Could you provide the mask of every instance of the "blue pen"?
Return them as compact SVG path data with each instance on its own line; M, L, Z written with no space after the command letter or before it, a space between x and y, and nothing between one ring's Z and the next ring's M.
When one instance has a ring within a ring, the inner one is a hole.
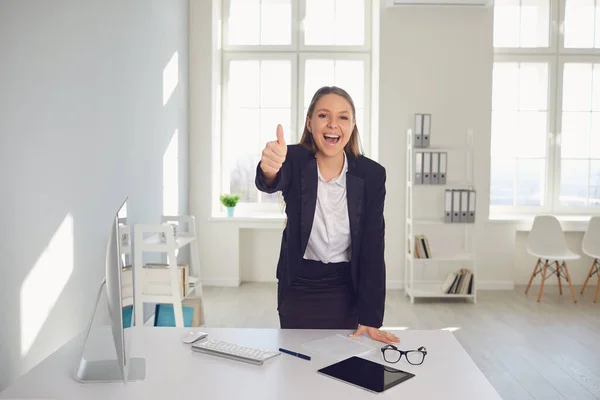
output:
M279 348L279 351L294 356L307 360L311 360L311 357L306 355L288 350L281 348Z

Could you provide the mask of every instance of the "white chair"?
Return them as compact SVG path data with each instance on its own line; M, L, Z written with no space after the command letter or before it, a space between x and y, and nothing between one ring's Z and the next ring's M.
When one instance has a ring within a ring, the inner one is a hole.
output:
M582 296L589 280L593 275L597 275L598 277L594 299L594 304L597 300L600 289L600 216L595 216L590 219L582 244L582 251L587 255L593 259L593 261L588 274L582 287L581 292Z
M542 278L537 300L539 302L542 295L545 280L551 276L556 274L558 280L559 292L562 296L562 290L561 277L565 278L569 285L574 302L577 302L575 292L572 285L572 281L565 261L579 260L580 255L571 251L568 247L565 238L564 233L557 218L549 215L535 216L532 229L528 235L527 252L532 255L538 258L532 274L525 292L527 294L534 278L541 272ZM556 264L556 268L552 267Z

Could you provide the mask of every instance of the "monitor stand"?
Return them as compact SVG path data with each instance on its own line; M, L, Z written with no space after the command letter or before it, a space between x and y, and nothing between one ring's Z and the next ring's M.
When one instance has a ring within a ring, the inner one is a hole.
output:
M119 359L89 361L84 358L84 350L89 338L93 322L103 290L106 288L106 279L104 279L100 287L92 315L82 346L80 361L76 374L76 380L82 383L103 383L135 381L144 381L146 373L145 359L141 358L134 358L128 359L126 365L122 366Z

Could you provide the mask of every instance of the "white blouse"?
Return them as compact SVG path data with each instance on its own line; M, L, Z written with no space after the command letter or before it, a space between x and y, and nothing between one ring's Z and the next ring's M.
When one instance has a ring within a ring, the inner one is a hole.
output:
M310 260L320 261L326 263L349 262L351 255L351 242L346 190L346 175L348 168L347 157L344 152L344 166L340 175L327 183L318 169L318 187L316 208L312 228L304 258Z

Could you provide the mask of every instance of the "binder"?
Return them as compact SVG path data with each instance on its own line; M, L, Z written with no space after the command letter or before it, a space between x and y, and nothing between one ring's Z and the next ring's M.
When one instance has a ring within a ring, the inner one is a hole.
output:
M469 201L468 199L469 204L467 222L470 223L474 223L475 221L475 215L476 209L475 211L476 199L476 193L474 190L470 190L469 193Z
M415 155L414 176L414 183L415 185L419 185L423 184L423 153L421 152L416 152Z
M429 114L424 114L423 116L423 120L422 141L422 147L429 147L430 142L431 126L431 115Z
M447 152L444 152L439 154L439 184L446 184L447 166Z
M451 223L452 221L452 209L453 197L452 190L446 188L445 192L445 196L444 215L444 222L447 223Z
M423 147L422 139L423 127L423 115L421 114L415 114L414 139L414 146L415 148L419 148Z
M461 206L460 202L461 202L460 190L452 189L452 194L453 198L452 205L452 223L459 223L460 221L460 212Z
M431 184L431 154L430 152L427 152L423 153L423 184Z
M469 199L469 191L467 190L461 190L461 207L460 222L465 223L468 221Z
M439 159L440 153L434 152L436 153L431 153L431 183L434 184L439 184Z

